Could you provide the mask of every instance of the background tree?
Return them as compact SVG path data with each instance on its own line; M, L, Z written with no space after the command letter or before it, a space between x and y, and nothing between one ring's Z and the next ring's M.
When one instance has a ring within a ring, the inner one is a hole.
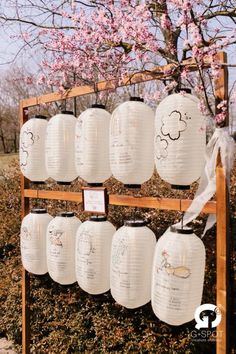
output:
M219 74L219 67L216 57L218 51L234 48L236 41L236 9L234 0L160 0L152 1L124 0L85 0L81 1L73 0L37 0L33 2L29 0L3 0L0 10L0 24L8 33L12 32L12 40L21 41L19 52L30 49L39 52L43 58L41 65L45 73L38 78L38 82L61 88L76 84L87 83L91 84L100 79L122 78L125 74L145 70L149 70L160 64L173 64L172 69L167 71L163 80L166 92L188 85L194 88L195 93L201 98L201 109L215 119L219 123L225 119L227 108L227 103L221 104L221 112L216 116L212 99L214 78ZM187 65L182 65L183 60L190 57L194 59L198 67L198 75L192 75ZM151 96L146 98L157 100L161 95L163 88L155 88ZM213 60L210 70L205 70L203 66L204 59L208 56Z

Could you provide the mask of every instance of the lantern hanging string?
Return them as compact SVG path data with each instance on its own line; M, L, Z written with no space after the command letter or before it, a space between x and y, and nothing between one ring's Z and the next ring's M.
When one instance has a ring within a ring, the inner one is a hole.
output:
M180 205L181 219L181 228L182 230L184 225L183 224L184 212L182 210L182 199L180 199Z
M187 224L196 218L200 213L205 204L212 198L216 191L216 169L218 152L220 155L222 164L228 187L230 182L230 172L233 166L234 158L234 152L235 146L233 138L230 136L229 131L227 126L223 128L216 128L214 133L209 142L206 148L205 157L205 166L201 175L198 189L192 202L190 206L187 210L183 218L183 225ZM202 238L205 235L206 231L210 229L216 222L216 215L211 213L208 217Z

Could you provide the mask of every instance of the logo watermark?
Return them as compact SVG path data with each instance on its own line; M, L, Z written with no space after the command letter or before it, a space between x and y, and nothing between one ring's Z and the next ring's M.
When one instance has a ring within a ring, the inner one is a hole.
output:
M220 310L216 305L207 303L207 304L200 305L195 311L195 319L196 323L195 328L190 334L192 340L195 341L216 341L221 340L223 333L224 332L215 330L215 329L220 323L222 319L222 315Z

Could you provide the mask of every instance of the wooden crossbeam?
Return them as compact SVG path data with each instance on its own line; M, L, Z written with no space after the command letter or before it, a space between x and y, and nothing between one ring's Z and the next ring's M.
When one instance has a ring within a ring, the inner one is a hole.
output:
M51 93L40 96L22 100L21 102L22 108L27 108L42 104L54 102L70 98L77 97L85 95L95 93L95 88L98 92L111 89L115 89L119 87L127 86L132 84L145 82L160 79L164 77L171 78L171 73L180 66L185 66L191 71L197 71L197 65L195 61L191 58L186 60L181 63L175 63L156 67L149 71L138 72L128 75L118 82L115 80L101 81L96 84L96 89L93 85L86 85L77 87L73 87L67 90L62 93L58 92ZM206 68L210 66L211 62L211 58L206 58L204 62L204 67Z
M167 210L186 211L191 204L192 200L188 199L160 198L156 197L139 197L123 195L113 194L109 194L109 205L124 206L136 207L145 208L151 208ZM27 198L48 199L55 200L63 200L80 203L82 202L82 193L80 192L51 191L46 190L24 189L24 197ZM209 201L204 207L202 211L203 213L212 214L216 213L216 201Z

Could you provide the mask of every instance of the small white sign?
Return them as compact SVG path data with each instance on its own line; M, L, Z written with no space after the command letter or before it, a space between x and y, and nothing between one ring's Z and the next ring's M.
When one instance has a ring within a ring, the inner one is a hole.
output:
M107 201L106 194L106 190L105 188L95 189L88 189L84 188L83 191L83 201L84 211L96 213L106 213L106 205Z

